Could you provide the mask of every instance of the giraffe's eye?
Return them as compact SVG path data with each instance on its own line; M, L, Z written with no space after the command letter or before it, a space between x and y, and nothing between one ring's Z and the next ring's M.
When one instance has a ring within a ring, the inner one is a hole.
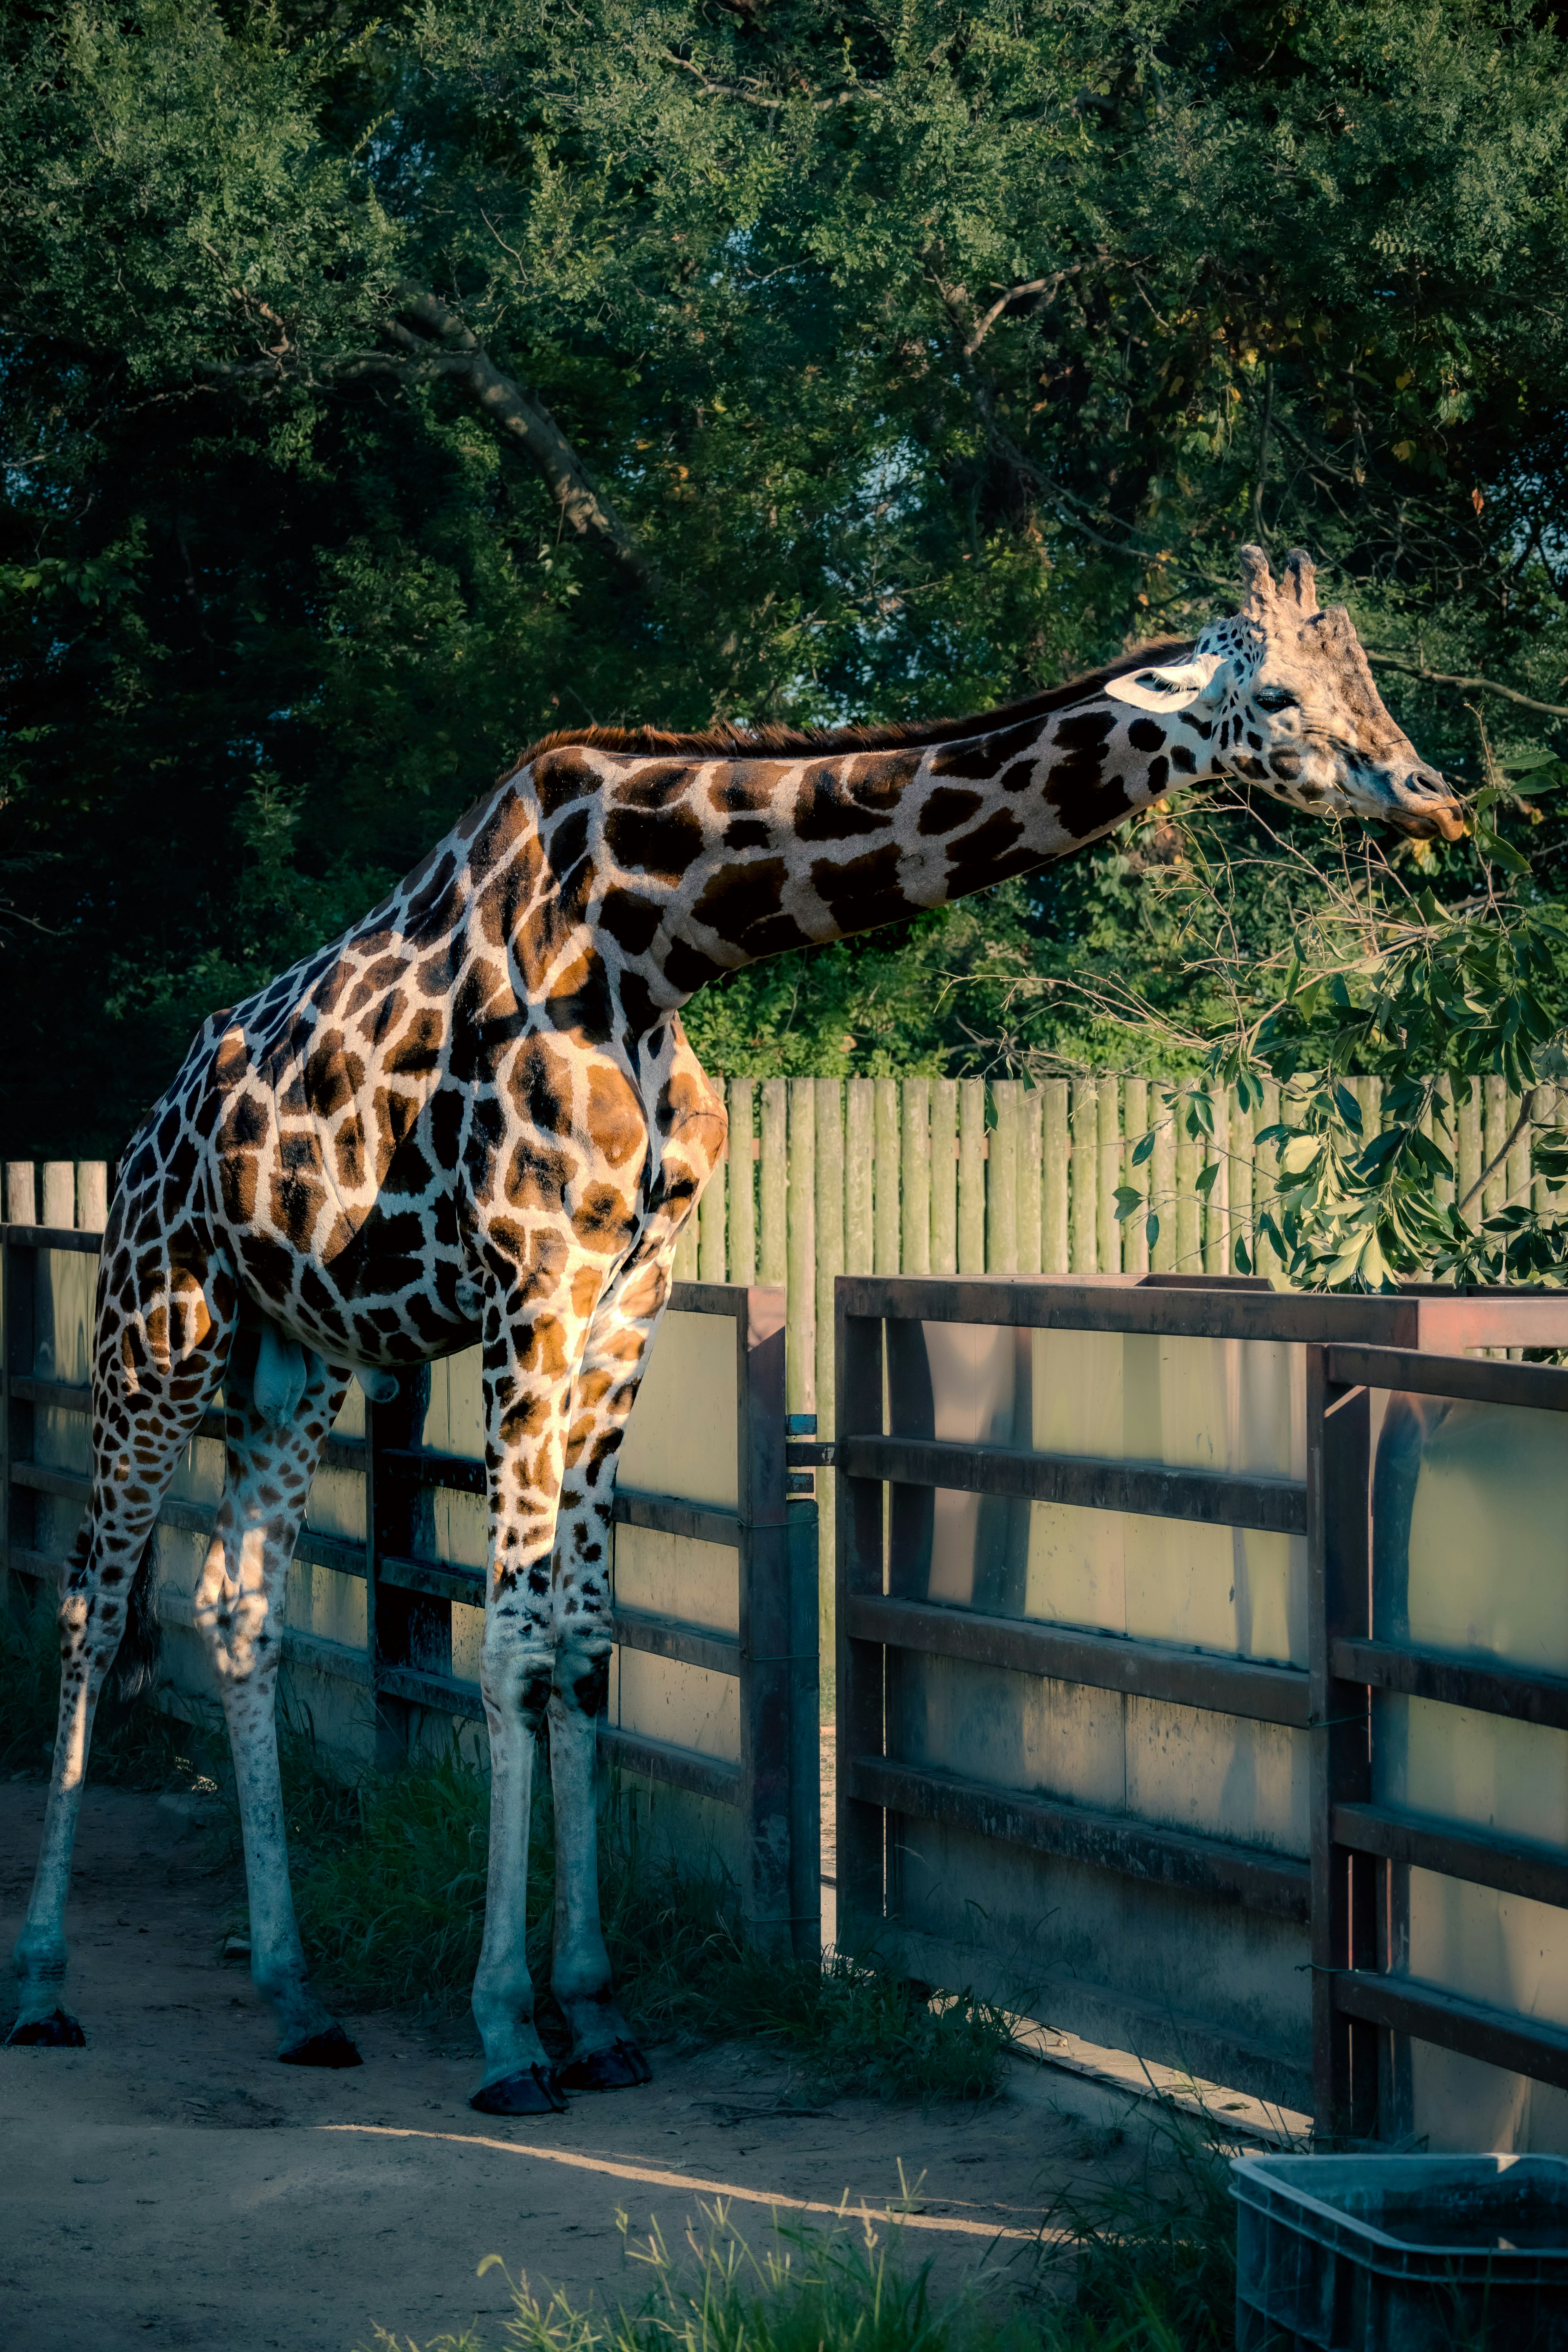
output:
M1299 698L1288 688L1277 686L1259 688L1254 698L1257 707L1266 712L1278 712L1299 707Z

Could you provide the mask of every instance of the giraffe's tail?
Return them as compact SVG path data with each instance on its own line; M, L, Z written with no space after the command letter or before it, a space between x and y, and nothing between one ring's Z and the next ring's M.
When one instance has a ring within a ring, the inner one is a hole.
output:
M154 1544L150 1535L127 1596L124 1632L104 1686L103 1697L113 1710L123 1711L153 1690L156 1684L162 1641L162 1626L157 1608ZM91 1547L92 1528L90 1514L83 1522L72 1544L62 1585L67 1585L86 1568Z
M126 1626L110 1679L114 1702L127 1706L151 1693L157 1683L162 1643L162 1626L157 1605L154 1538L149 1536L128 1596Z

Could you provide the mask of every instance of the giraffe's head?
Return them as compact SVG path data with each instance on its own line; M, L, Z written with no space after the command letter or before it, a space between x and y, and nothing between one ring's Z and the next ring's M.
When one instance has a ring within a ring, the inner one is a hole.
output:
M1247 545L1239 551L1245 591L1241 612L1204 630L1190 662L1173 668L1141 671L1112 683L1109 690L1121 699L1211 722L1213 765L1316 814L1345 814L1392 823L1412 837L1458 839L1464 829L1457 797L1442 776L1425 763L1383 705L1363 649L1344 607L1318 608L1311 560L1303 549L1289 553L1277 583L1262 549Z

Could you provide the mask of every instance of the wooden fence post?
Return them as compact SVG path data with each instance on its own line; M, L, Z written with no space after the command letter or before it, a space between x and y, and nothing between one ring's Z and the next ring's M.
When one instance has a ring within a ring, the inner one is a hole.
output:
M1151 1113L1155 1124L1155 1143L1150 1164L1152 1211L1157 1220L1157 1235L1149 1255L1152 1271L1171 1272L1177 1264L1176 1124L1180 1115L1179 1094L1174 1085L1159 1084Z
M932 1083L931 1090L931 1275L954 1275L958 1270L957 1158L957 1082L942 1078Z
M1043 1150L1043 1094L1038 1087L1031 1086L1022 1089L1019 1111L1016 1179L1017 1195L1017 1269L1020 1274L1037 1275L1043 1270L1043 1194L1044 1174Z
M1140 1166L1133 1166L1133 1147L1147 1134L1149 1121L1148 1080L1129 1076L1124 1087L1124 1126L1127 1152L1121 1181L1147 1200L1151 1183L1148 1160ZM1142 1274L1149 1269L1146 1205L1121 1223L1121 1265L1124 1271Z
M788 1225L789 1222L788 1170L788 1081L778 1077L763 1083L758 1187L760 1219L759 1277L763 1284L785 1284L789 1278Z
M1073 1273L1094 1273L1098 1266L1098 1243L1099 1095L1094 1079L1079 1076L1071 1081L1071 1129L1070 1172L1071 1198L1070 1268Z
M985 1270L985 1181L986 1177L985 1081L967 1078L959 1084L958 1235L958 1273L983 1274Z
M1018 1223L1018 1171L1021 1087L1016 1080L996 1081L992 1089L995 1110L995 1125L991 1134L985 1186L986 1220L984 1272L1014 1275L1019 1271Z
M1097 1253L1099 1271L1111 1273L1122 1270L1121 1229L1115 1218L1115 1194L1121 1181L1122 1128L1120 1078L1113 1073L1102 1073L1098 1080Z
M901 1271L913 1275L928 1275L931 1268L931 1082L922 1078L903 1081L900 1150L901 1170Z
M751 1287L756 1281L756 1152L754 1147L754 1080L733 1079L729 1086L730 1132L728 1152L729 1202L727 1279Z
M809 1413L816 1411L816 1082L808 1077L788 1080L787 1191L787 1328L786 1367L790 1412Z
M879 1274L898 1274L900 1264L900 1148L899 1083L889 1076L874 1081L874 1139L872 1152L875 1197L872 1270Z
M1063 1275L1070 1269L1069 1228L1069 1192L1071 1141L1068 1111L1068 1087L1066 1079L1048 1079L1042 1089L1044 1186L1042 1221L1042 1272Z
M853 1274L869 1274L874 1270L875 1237L874 1196L876 1103L874 1082L864 1078L850 1078L845 1088L843 1197L843 1271Z

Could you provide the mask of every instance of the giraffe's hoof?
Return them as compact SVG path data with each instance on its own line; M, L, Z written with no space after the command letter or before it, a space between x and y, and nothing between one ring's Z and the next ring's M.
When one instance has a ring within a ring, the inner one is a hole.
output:
M637 2043L619 2038L608 2047L570 2060L559 2071L557 2080L563 2089L575 2091L605 2091L645 2084L651 2079L651 2068Z
M279 2063L294 2065L335 2069L358 2067L363 2063L356 2046L342 2027L334 2023L326 2030L279 2053Z
M60 2008L57 2008L48 2017L18 2022L6 2036L6 2046L61 2047L79 2048L86 2046L86 2036L79 2023Z
M513 2116L566 2112L566 2102L560 2093L561 2077L553 2070L536 2064L482 2086L470 2096L470 2108L484 2114Z

